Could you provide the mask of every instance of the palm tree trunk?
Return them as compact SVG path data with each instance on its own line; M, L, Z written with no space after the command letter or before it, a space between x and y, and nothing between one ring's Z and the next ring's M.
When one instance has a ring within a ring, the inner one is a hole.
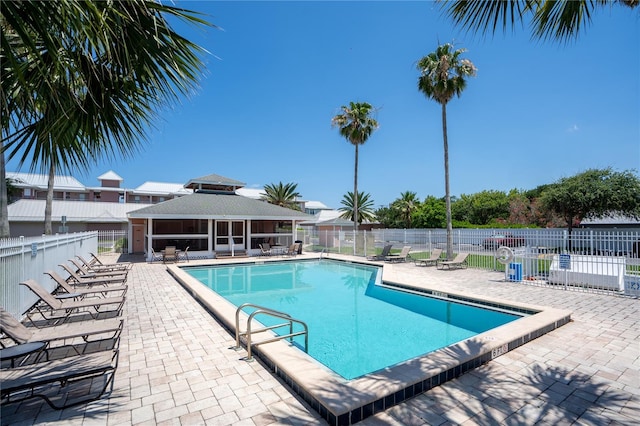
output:
M453 258L453 239L452 228L451 205L450 193L449 174L449 163L447 130L446 107L446 103L442 103L442 122L443 130L444 152L445 187L446 218L447 235L446 252L446 256L449 261Z
M358 230L358 220L359 216L358 207L358 196L357 187L358 165L358 145L356 142L355 147L355 160L354 183L354 193L353 208L354 230L356 234ZM354 233L354 239L356 236Z
M47 192L45 208L44 234L48 235L52 235L52 206L54 189L55 167L54 163L52 160L49 171Z
M6 183L6 174L4 154L2 150L3 148L3 142L0 137L0 238L10 238L10 227L8 219L8 197Z

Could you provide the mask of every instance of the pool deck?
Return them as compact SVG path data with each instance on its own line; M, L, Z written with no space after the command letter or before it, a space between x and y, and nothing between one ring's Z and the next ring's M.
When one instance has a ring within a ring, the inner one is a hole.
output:
M629 298L537 287L503 281L504 274L471 269L447 271L407 264L385 264L384 280L411 281L417 285L438 286L446 291L571 311L572 322L519 347L460 377L362 421L362 425L515 424L521 425L546 424L635 424L640 416L640 300ZM326 424L313 410L260 363L241 360L247 351L233 352L234 338L166 271L166 265L138 262L131 271L124 314L125 324L120 345L120 358L113 395L89 404L57 411L38 400L2 406L1 424L31 424L62 423L70 425L164 424L169 425L267 425L276 424L293 425Z

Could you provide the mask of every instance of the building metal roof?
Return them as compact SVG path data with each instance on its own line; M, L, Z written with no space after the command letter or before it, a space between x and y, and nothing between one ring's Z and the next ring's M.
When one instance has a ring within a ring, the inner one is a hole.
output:
M122 182L124 179L111 170L109 170L109 171L99 176L98 175L98 180L111 180L118 181Z
M247 219L264 220L309 220L311 216L302 212L289 209L239 195L214 193L195 193L163 202L130 212L127 217L131 218L176 219L230 219L243 220Z
M68 222L95 222L99 223L110 222L124 223L128 221L127 214L130 211L139 209L145 204L77 201L58 200L54 200L52 204L52 221L61 221L62 216L66 216ZM8 214L10 222L43 222L46 200L21 199L13 203L8 206Z
M314 225L335 220L343 213L337 210L320 210L319 212L312 216L312 218L299 224L303 225Z
M190 189L186 189L182 184L174 183L158 182L148 181L134 189L127 192L134 194L184 194L182 195L191 194L193 191Z
M305 204L305 208L313 210L332 210L331 208L327 206L323 203L319 201L306 201Z
M610 225L640 225L640 220L631 216L624 215L613 213L600 217L587 217L583 219L580 224L582 226L601 225L599 226Z
M43 174L24 173L16 172L6 172L6 178L10 179L14 182L14 186L22 188L36 188L40 190L47 190L48 186L48 176ZM55 175L54 180L54 189L57 191L63 191L65 190L81 192L86 190L84 185L72 176Z
M266 193L263 188L249 188L243 187L245 188L239 188L235 190L236 194L250 198L257 199L259 200L263 198L266 194Z

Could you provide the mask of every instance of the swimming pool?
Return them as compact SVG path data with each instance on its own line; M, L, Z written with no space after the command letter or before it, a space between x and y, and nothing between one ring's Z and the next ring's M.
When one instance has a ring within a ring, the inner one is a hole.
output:
M196 267L184 270L236 306L251 303L288 314L306 323L309 329L308 354L346 379L353 379L450 345L515 320L523 315L494 310L382 286L381 267L324 260L299 262L273 262L254 265ZM261 315L258 320L266 326L282 323L281 319ZM304 348L304 337L298 336L294 340L300 348ZM289 329L280 329L277 333L284 334Z
M483 286L483 274L471 270L449 273L404 265L385 265L382 272L382 285L426 295L435 298L524 314L521 318L450 345L355 378L348 380L306 354L298 348L282 341L266 344L254 352L267 367L315 410L331 425L345 425L352 424L438 386L490 361L569 322L571 318L570 311L507 301L487 296L474 296L462 291L452 290L451 284L462 274L479 275L477 286ZM229 351L234 345L235 319L236 307L221 295L206 286L185 271L191 266L170 265L166 268L182 286L229 331ZM235 266L267 264L278 259L244 259L198 261L203 265L220 265ZM220 293L234 289L230 274L215 279ZM344 264L371 264L348 256L331 255ZM308 290L304 282L290 280L288 285L297 289L297 297ZM302 263L317 260L317 254L303 254L291 262ZM253 282L249 281L245 285L254 289ZM244 358L239 354L238 363Z

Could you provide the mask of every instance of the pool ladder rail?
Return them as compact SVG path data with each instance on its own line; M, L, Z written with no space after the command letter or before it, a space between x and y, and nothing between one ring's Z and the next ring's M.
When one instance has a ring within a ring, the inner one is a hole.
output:
M293 337L305 335L305 342L304 351L308 352L308 327L304 321L293 318L288 314L250 303L246 303L239 306L236 311L235 317L236 345L233 350L241 350L240 341L240 337L246 337L247 353L246 361L253 361L252 352L252 346L256 346L267 343L288 339L293 343ZM286 322L277 325L267 326L256 329L252 329L252 321L256 315L265 315L285 320ZM284 335L280 335L261 341L252 344L252 335L280 328L289 326L289 333ZM249 316L247 322L247 329L244 333L240 331L240 313L247 307L257 308ZM303 330L294 332L293 327L294 323L301 325Z

